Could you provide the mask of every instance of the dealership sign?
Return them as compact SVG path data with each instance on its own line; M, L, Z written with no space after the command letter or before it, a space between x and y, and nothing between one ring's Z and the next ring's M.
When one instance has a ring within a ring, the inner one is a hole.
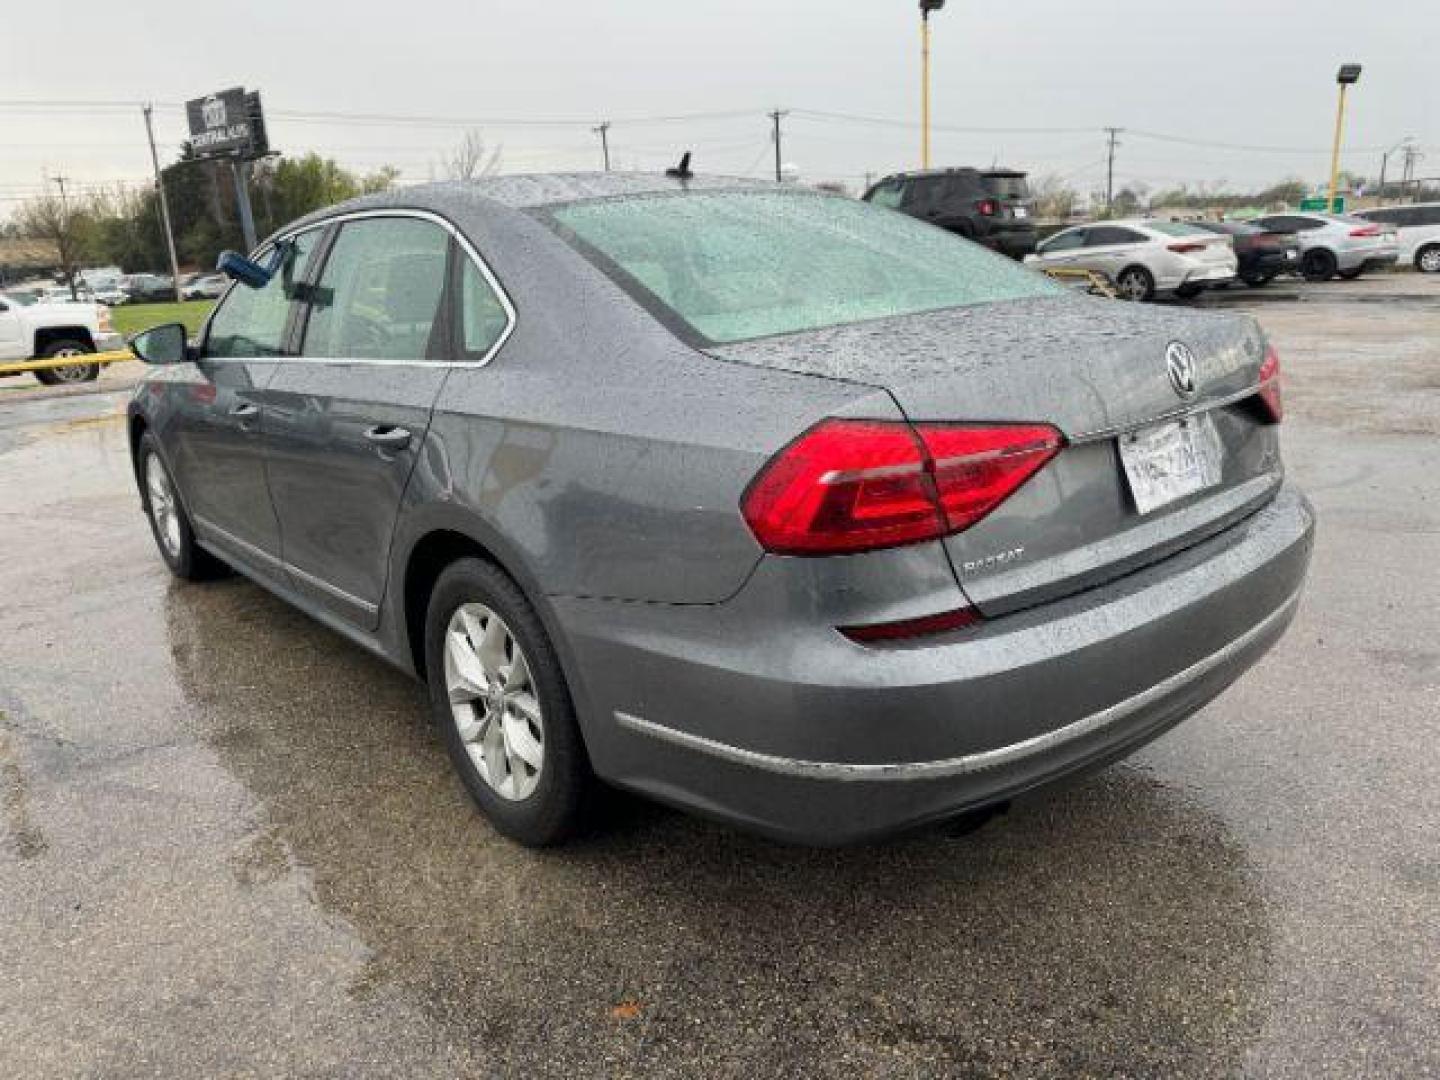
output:
M248 157L256 156L257 145L263 138L257 139L257 126L263 131L259 117L259 94L246 94L243 88L235 87L187 102L186 108L192 147L197 157L233 156Z

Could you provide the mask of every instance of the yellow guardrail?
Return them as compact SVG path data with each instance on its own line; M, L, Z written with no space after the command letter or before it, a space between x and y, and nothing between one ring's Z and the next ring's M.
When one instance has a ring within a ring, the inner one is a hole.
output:
M1082 282L1093 292L1114 299L1117 295L1111 282L1103 275L1093 271L1076 267L1047 267L1042 269L1046 275L1062 283Z
M126 349L106 352L83 354L79 356L73 356L31 360L9 363L0 363L0 375L5 375L89 364L108 365L137 359L131 351Z

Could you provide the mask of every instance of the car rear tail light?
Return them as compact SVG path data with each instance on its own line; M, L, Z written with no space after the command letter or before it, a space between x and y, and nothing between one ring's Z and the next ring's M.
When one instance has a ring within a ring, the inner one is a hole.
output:
M1168 250L1177 253L1192 253L1205 250L1208 244L1200 242L1182 242L1168 245Z
M1349 235L1352 237L1376 237L1381 235L1381 230L1378 225L1373 225L1362 226L1351 229Z
M986 199L981 201L977 204L979 212L984 216L995 216L999 211L999 204L994 200Z
M1283 406L1281 368L1278 355L1273 347L1268 347L1259 374L1260 385L1258 395L1265 410L1272 422L1279 423L1283 418Z
M112 332L113 327L110 310L106 305L97 305L98 310L97 319L98 330L103 333L108 333Z
M981 622L981 615L972 608L966 607L937 614L899 621L838 628L840 633L853 641L863 644L895 641L955 631Z
M851 553L931 540L968 528L1005 500L1060 450L1061 434L1049 425L966 425L830 419L819 423L773 458L751 484L742 501L742 513L761 545L773 553L799 555Z

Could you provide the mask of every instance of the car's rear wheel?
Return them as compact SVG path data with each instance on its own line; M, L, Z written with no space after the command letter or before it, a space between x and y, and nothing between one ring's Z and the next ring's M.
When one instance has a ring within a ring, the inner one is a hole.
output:
M1154 278L1144 267L1132 266L1124 270L1117 276L1115 285L1118 296L1123 299L1133 301L1145 301L1153 298L1155 290Z
M154 436L148 432L142 436L138 447L136 460L144 508L162 559L175 576L188 580L203 580L223 575L229 571L223 563L197 544L191 523L178 495L170 472L159 452Z
M77 384L98 379L100 364L77 362L72 364L34 371L37 378L43 385L54 385ZM94 351L82 341L68 340L53 341L40 354L42 359L62 359L86 356Z
M1420 272L1429 273L1440 273L1440 244L1431 244L1418 250L1415 259L1415 266Z
M1338 268L1338 263L1334 254L1328 250L1316 249L1306 253L1302 260L1302 273L1306 280L1317 282L1328 281L1336 275Z
M561 843L576 830L593 781L567 686L553 646L537 614L513 581L499 567L475 557L456 561L442 573L431 594L426 621L426 664L432 711L443 732L450 757L472 798L499 832L530 847Z

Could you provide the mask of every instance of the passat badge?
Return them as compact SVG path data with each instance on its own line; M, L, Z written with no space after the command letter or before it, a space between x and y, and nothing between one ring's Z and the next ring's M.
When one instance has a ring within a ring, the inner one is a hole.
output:
M1172 342L1167 348L1165 356L1167 372L1175 392L1182 398L1190 398L1196 393L1196 366L1194 354L1188 346L1179 342Z

